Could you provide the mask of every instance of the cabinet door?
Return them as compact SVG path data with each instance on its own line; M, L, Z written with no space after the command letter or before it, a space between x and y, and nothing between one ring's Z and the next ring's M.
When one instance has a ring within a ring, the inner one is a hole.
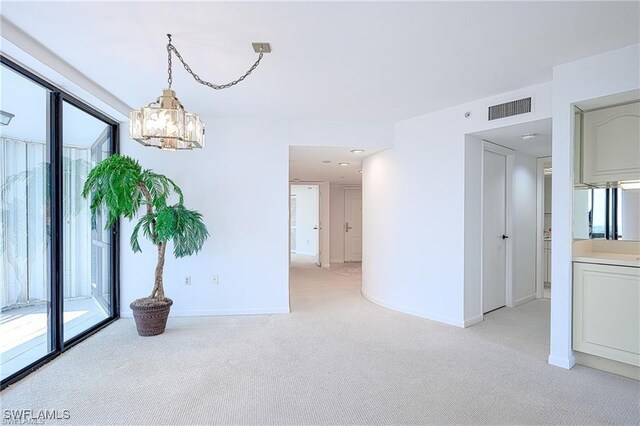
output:
M640 290L640 268L614 266L583 263L574 263L573 328L573 348L578 351L629 364L640 366Z
M640 179L640 101L630 104L588 112L584 114L583 165L583 179L585 183L596 184Z

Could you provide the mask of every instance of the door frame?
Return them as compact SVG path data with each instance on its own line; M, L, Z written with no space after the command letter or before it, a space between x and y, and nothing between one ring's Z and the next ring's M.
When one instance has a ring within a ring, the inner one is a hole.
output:
M480 264L480 309L483 317L484 287L484 174L484 152L488 151L496 154L505 156L506 161L505 178L505 222L506 234L509 238L506 239L505 266L505 301L507 307L514 307L514 302L515 296L513 274L513 245L514 237L513 233L514 229L513 222L513 173L515 158L515 151L483 139L483 147L481 157L482 169L480 187L481 194L480 201L480 219L481 227L480 231L481 239Z
M330 187L328 182L322 181L289 181L288 194L289 192L288 203L288 250L289 266L291 262L291 189L292 185L312 185L318 187L318 228L318 243L317 241L318 250L317 259L320 261L315 264L319 267L330 268L329 246L330 228L330 212L329 208L330 196Z
M536 186L537 184L536 199L537 212L536 221L536 279L536 298L544 298L544 274L543 267L544 245L544 200L545 196L544 189L544 169L547 167L552 167L552 158L550 157L541 157L537 158Z

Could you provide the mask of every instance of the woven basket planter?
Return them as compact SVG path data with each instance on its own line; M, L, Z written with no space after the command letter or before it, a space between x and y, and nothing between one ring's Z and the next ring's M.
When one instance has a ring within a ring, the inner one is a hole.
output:
M165 330L170 308L173 302L169 299L166 299L168 303L146 306L137 306L133 303L130 304L134 317L136 323L137 331L140 336L152 336L162 334Z

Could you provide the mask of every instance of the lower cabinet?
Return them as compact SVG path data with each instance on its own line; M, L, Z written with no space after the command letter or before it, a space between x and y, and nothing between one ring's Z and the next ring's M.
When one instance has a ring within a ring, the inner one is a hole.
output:
M636 366L640 366L640 268L575 262L574 267L573 308L573 350Z

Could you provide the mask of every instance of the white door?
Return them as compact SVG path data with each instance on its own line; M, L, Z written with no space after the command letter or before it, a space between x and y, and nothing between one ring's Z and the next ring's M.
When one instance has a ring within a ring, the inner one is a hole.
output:
M320 218L319 185L307 185L299 184L297 185L291 185L291 251L294 253L311 257L316 264L320 266L319 240Z
M483 175L483 314L506 305L506 168L506 156L485 150L484 154Z
M344 189L344 217L345 221L344 228L345 262L362 262L362 191L359 189Z

